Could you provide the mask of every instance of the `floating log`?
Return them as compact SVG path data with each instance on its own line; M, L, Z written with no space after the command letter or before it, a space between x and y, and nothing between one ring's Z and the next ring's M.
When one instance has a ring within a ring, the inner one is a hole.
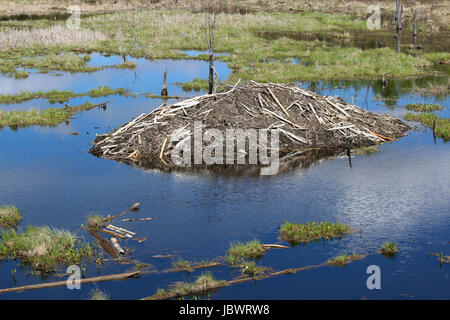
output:
M114 247L117 251L118 252L123 255L124 253L125 255L125 250L120 246L117 240L117 238L113 237L111 237L111 243L112 243Z
M79 281L80 284L109 281L122 280L133 278L137 277L140 273L140 271L133 272L117 274L81 279ZM0 294L10 292L16 292L30 290L40 289L45 288L49 288L67 286L67 280L63 281L53 282L48 283L44 283L32 285L28 285L17 287L12 288L0 289Z

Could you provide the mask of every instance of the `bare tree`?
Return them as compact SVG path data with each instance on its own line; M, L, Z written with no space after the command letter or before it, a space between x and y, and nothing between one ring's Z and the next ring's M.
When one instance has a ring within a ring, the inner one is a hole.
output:
M208 93L211 94L217 90L217 85L215 85L216 80L217 76L217 73L214 68L214 58L215 38L214 34L215 30L216 16L216 10L214 6L213 13L207 13L205 17L205 23L203 27L205 33L206 41L208 49L209 57L209 76L208 80L209 84L209 88Z

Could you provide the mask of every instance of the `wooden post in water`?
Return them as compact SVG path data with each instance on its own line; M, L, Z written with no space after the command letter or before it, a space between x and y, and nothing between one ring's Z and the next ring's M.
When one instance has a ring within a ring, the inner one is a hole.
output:
M168 96L168 91L166 81L167 83L167 66L164 73L163 82L163 86L161 92L161 96Z
M418 20L417 22L418 17L417 13L417 9L416 8L414 12L413 23L413 45L415 50L417 47L417 32L418 34L417 25Z

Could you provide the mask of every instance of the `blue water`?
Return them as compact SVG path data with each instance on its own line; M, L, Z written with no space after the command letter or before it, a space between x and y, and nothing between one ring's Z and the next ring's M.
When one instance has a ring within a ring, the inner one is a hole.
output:
M118 222L117 225L136 232L138 237L147 237L147 242L123 241L122 246L134 249L132 258L151 264L151 270L165 270L178 257L197 261L223 256L231 242L258 239L263 243L288 244L278 238L278 227L285 221L305 222L325 219L349 224L359 232L339 240L324 241L277 250L271 250L256 263L278 270L321 263L341 253L368 253L378 250L385 241L396 241L400 250L395 258L387 258L375 253L346 267L326 267L225 288L210 294L211 299L408 299L450 299L449 265L442 265L428 252L442 252L449 255L450 213L450 144L438 138L435 145L431 132L419 126L400 140L382 145L379 152L370 156L353 156L351 168L347 157L340 157L319 162L310 167L271 177L230 177L222 175L197 175L190 173L164 173L136 168L110 160L97 158L88 153L96 134L107 132L142 113L151 111L161 104L163 100L138 97L112 96L94 99L85 97L70 100L69 104L110 101L106 110L96 109L78 115L68 125L64 123L52 128L31 127L15 131L7 128L0 129L0 204L16 205L25 217L18 226L23 229L28 225L48 225L69 230L91 242L95 239L80 227L93 212L105 215L121 212L136 202L141 202L141 209L127 217L154 217L152 222ZM119 87L159 93L163 71L168 68L169 95L187 95L174 82L191 81L194 77L207 78L208 64L202 61L150 61L137 59L137 70L105 70L90 74L64 74L60 77L36 73L23 80L0 77L1 93L54 89L84 92L99 86ZM368 110L400 117L406 112L402 106L411 102L436 102L450 108L449 97L422 97L402 88L404 82L389 82L390 92L379 91L376 81L368 82L308 83L302 85L325 95L337 95ZM94 288L105 291L113 299L137 299L150 295L178 280L194 280L202 271L190 273L143 274L139 279L83 285L81 290L69 290L64 287L0 295L0 299L87 299ZM50 275L45 279L29 273L30 269L13 261L2 261L0 265L0 288L66 279ZM86 277L134 270L134 264L108 262L100 267L92 263L87 266ZM374 264L381 267L381 290L367 290L367 267ZM239 271L223 266L211 270L217 279L231 279L240 275ZM42 108L50 106L46 100L36 100L16 105L0 105L2 109L25 109L37 105ZM375 101L379 94L399 100ZM220 74L225 80L230 71L224 64ZM173 258L153 258L158 254L171 254ZM441 116L449 117L449 110L443 110ZM18 269L12 278L11 271Z

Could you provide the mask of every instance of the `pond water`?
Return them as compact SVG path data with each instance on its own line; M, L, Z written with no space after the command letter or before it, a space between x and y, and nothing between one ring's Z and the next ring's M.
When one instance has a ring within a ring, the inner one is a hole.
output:
M295 40L312 41L324 41L332 45L338 45L342 47L356 47L363 50L368 49L378 48L381 41L382 47L396 48L396 40L395 33L383 29L378 32L374 31L345 31L340 33L331 31L315 32L297 32L257 31L256 35L268 40L271 40L283 37L287 37ZM449 33L445 31L441 32L426 32L419 32L417 36L417 44L424 52L435 51L450 51L450 40ZM402 46L408 46L413 44L413 36L412 31L408 31L406 26L401 35L401 40Z
M106 110L94 109L76 116L69 124L62 123L56 127L32 127L15 130L4 128L0 131L0 204L11 204L20 208L24 217L19 226L46 225L69 230L90 241L96 240L80 227L93 212L105 215L121 212L136 202L141 202L141 209L127 217L154 217L153 221L116 223L148 239L143 244L128 239L121 244L134 250L132 258L151 264L153 270L165 270L176 257L197 261L223 256L231 242L258 239L263 243L285 243L278 238L278 227L285 221L305 222L326 220L347 223L361 231L338 240L316 242L280 250L271 250L256 263L278 270L321 263L341 253L366 253L378 249L387 241L396 241L400 251L394 259L375 254L344 267L327 267L229 287L210 294L210 299L410 299L448 299L450 295L449 265L441 265L429 252L449 254L450 214L450 144L438 138L435 145L431 131L419 127L400 140L382 145L378 154L353 156L351 168L347 158L335 158L320 162L310 167L271 177L231 177L223 175L196 175L188 173L163 173L135 168L118 162L97 158L88 153L96 134L104 133L161 104L163 100L138 97L110 96L96 99L85 97L70 100L69 105L110 100ZM148 61L144 59L134 59L138 65L136 71L108 69L90 74L64 73L60 76L33 73L25 80L0 77L1 93L57 89L83 92L101 86L159 93L163 71L168 68L169 95L186 95L180 87L170 83L188 81L196 77L206 79L208 74L208 63L203 61L180 60ZM370 111L392 114L400 118L406 112L402 106L412 102L434 102L450 108L450 97L422 97L411 92L414 84L428 79L402 81L389 81L387 87L376 81L302 83L301 85L324 95L337 95ZM64 287L0 295L0 299L87 299L94 288L105 291L113 299L136 299L151 295L175 281L195 279L202 271L190 273L143 274L139 279L83 285L81 290L69 290ZM29 273L29 268L10 260L0 262L0 288L62 280L54 275L43 278ZM131 271L135 265L109 262L100 267L92 263L87 267L86 277ZM381 290L367 290L367 268L370 264L381 267ZM49 107L47 100L34 100L26 103L0 106L5 110ZM211 270L217 279L230 279L240 275L238 271L222 266ZM226 65L215 62L221 79L226 79L230 71ZM174 258L155 258L154 255L174 255ZM449 117L449 110L443 110L441 116Z

